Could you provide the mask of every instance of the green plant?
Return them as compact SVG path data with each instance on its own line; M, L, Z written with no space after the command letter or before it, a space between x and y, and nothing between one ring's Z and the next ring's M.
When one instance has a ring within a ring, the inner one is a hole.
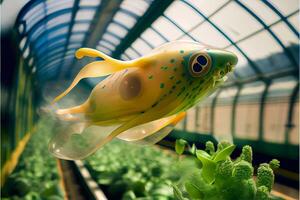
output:
M187 176L183 177L178 184L173 185L173 190L175 198L179 200L184 200L189 199L194 200L232 200L236 199L251 200L270 200L275 198L270 194L274 181L274 175L273 170L279 167L279 160L274 159L269 163L264 163L260 165L257 171L257 181L255 182L253 178L254 170L252 163L252 149L249 145L244 146L240 155L237 159L233 160L230 156L236 147L228 142L219 142L216 152L212 142L207 141L205 150L195 150L195 157L201 161L202 167L195 170L190 169L191 173ZM175 142L177 146L179 143Z
M12 174L8 178L5 183L4 187L2 188L1 195L4 199L21 200L63 200L63 193L59 185L59 177L57 169L56 159L48 152L47 146L47 142L46 138L49 138L52 133L51 128L54 124L50 118L42 118L39 122L36 132L32 135L24 150L16 167Z
M171 184L179 180L180 175L174 172L177 161L176 157L172 152L166 151L156 147L136 145L118 140L113 140L95 153L95 154L85 160L85 165L90 172L93 179L98 183L109 199L132 200L132 199L149 200L157 199L158 200L170 200L174 199Z

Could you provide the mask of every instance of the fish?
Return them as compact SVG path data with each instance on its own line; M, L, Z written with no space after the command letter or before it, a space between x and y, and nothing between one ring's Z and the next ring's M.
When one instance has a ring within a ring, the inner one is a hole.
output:
M187 110L193 107L211 94L222 84L226 81L228 73L233 71L238 61L237 56L232 52L190 41L172 41L154 49L148 54L134 60L124 61L115 59L97 50L89 48L80 48L74 53L77 59L88 57L103 59L89 63L81 69L69 87L52 101L52 105L64 97L84 78L107 77L94 87L86 101L82 104L71 108L57 109L56 114L70 123L64 130L53 137L49 144L49 151L57 157L63 159L71 160L84 159L115 138L135 143L146 144L153 144L161 140L172 131L176 124L184 118Z

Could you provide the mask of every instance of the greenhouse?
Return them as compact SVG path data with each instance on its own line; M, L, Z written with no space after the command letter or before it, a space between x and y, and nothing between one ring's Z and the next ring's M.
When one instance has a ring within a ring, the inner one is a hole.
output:
M158 200L266 200L299 199L299 0L264 0L260 1L242 0L22 0L1 0L1 199L9 200Z

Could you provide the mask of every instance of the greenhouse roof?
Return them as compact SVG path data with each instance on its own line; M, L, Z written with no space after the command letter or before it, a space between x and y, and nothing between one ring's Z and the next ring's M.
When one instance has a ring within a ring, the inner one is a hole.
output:
M19 14L16 25L20 38L20 48L26 61L33 72L38 74L39 79L46 80L53 80L73 77L83 65L82 61L75 61L74 52L81 47L95 48L111 56L125 60L133 59L146 54L154 48L166 42L176 40L193 40L235 52L238 56L239 62L234 73L230 76L227 85L247 83L257 81L261 81L267 83L274 78L285 76L295 76L298 81L299 61L299 22L299 6L297 0L282 1L278 0L266 1L239 1L217 0L182 0L178 1L166 0L139 0L135 1L127 0L65 0L61 1L49 0L33 0L26 4Z

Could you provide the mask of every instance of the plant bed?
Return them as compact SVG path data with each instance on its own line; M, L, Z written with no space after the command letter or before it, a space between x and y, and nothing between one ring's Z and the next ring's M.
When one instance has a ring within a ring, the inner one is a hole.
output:
M85 165L92 177L99 185L107 197L108 199L129 200L133 199L142 200L152 199L163 200L169 200L174 199L171 184L179 180L180 176L176 171L177 158L174 154L166 153L160 149L152 146L144 146L131 144L118 140L114 140L85 160Z
M64 194L62 189L60 185L60 177L58 172L56 159L48 152L48 144L45 138L49 138L51 134L50 129L52 121L46 118L40 120L36 132L32 136L27 144L13 173L9 176L4 185L1 192L2 199L19 200L64 200Z

